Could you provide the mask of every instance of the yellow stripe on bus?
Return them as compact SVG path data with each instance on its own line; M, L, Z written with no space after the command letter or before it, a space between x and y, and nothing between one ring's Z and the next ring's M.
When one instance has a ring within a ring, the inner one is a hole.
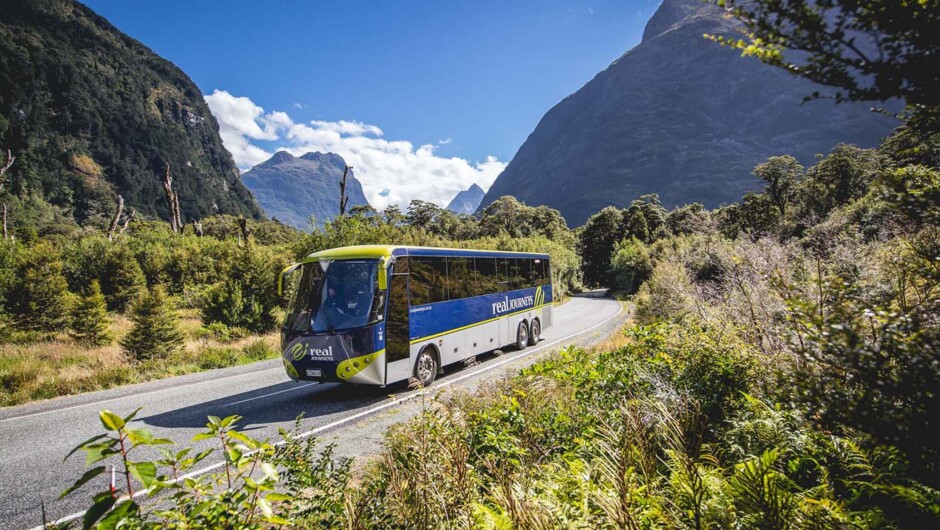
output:
M537 309L550 304L543 304L541 305L537 305L531 308L525 309L490 319L465 326L456 328L428 336L416 339L410 341L410 346L420 342L432 339L455 332L465 330L498 320L502 318Z

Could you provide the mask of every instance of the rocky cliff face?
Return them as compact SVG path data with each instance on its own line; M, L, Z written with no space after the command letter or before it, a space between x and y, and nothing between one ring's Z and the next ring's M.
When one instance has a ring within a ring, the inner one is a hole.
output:
M871 148L897 124L893 119L871 112L866 104L835 104L830 101L800 102L819 87L704 39L703 34L736 35L737 23L714 6L695 0L665 0L646 26L642 42L546 114L483 199L480 209L502 195L513 195L530 205L546 205L560 210L571 226L580 225L592 214L609 205L626 206L642 194L658 193L666 207L698 201L710 207L739 200L743 194L761 186L750 173L756 164L773 155L792 154L805 164L812 164L816 154L828 152L839 141Z
M339 215L340 184L346 163L343 158L336 154L315 152L296 157L282 150L265 162L256 166L242 176L242 181L253 193L268 215L286 224L302 230L310 229L311 216L321 225ZM360 183L350 170L347 180L346 192L349 198L347 213L355 206L369 206Z
M71 0L0 0L0 147L17 156L3 200L19 206L14 217L17 223L38 225L52 221L74 220L80 223L105 223L113 213L117 194L122 194L129 207L146 216L169 218L162 182L166 164L170 165L184 221L220 212L259 218L262 212L241 182L232 157L222 146L217 124L196 85L179 68L126 35L85 6Z
M474 183L471 187L458 193L448 205L446 209L459 214L472 214L476 211L485 195L484 189Z

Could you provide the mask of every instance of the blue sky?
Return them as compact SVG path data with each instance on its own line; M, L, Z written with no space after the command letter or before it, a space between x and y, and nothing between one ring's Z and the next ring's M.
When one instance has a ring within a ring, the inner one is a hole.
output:
M646 22L658 6L660 0L582 1L539 0L477 1L298 1L282 2L143 0L86 0L86 4L122 30L181 67L210 98L210 105L222 124L224 142L244 170L280 147L299 154L306 148L330 148L360 164L357 172L372 202L404 202L416 197L442 202L459 184L463 189L475 181L487 187L548 109L578 88L639 41ZM368 148L409 157L376 163ZM418 174L419 187L408 186L409 174ZM447 165L457 157L464 163Z

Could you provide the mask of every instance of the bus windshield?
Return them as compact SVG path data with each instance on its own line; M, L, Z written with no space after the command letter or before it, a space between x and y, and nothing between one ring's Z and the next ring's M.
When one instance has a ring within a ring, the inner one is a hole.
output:
M290 304L284 328L291 331L323 333L360 327L382 320L384 312L384 293L378 290L376 283L379 264L377 260L337 260L307 263L303 265L298 284Z

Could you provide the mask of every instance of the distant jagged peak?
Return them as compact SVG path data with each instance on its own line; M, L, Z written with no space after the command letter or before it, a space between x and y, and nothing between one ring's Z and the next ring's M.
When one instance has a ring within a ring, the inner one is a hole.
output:
M646 42L660 35L679 23L693 15L702 12L721 14L721 10L717 6L707 3L702 0L664 0L660 6L650 19L645 27L641 42Z
M277 164L294 161L295 157L288 152L282 150L275 153L269 160L264 163L269 164Z

